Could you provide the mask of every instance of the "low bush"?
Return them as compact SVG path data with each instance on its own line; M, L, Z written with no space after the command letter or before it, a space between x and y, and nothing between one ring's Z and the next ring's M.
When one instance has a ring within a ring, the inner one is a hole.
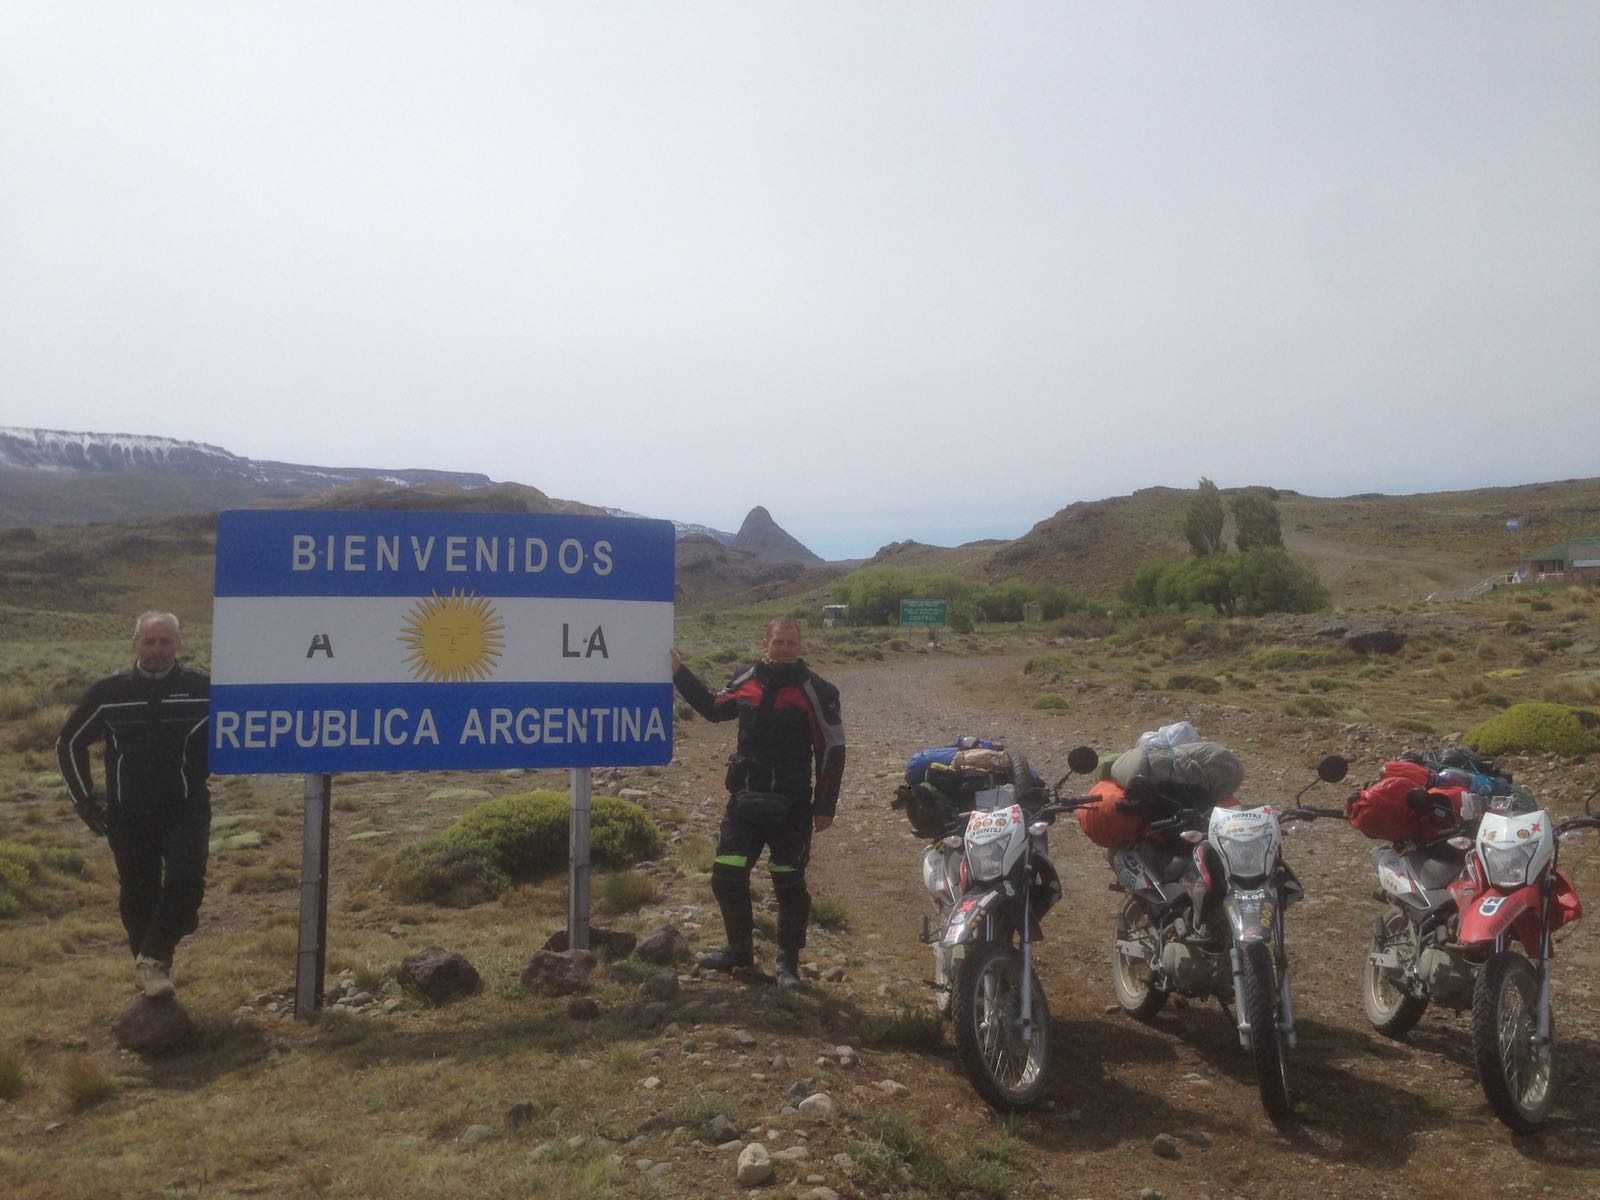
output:
M0 720L10 721L26 716L35 711L38 706L37 698L30 690L20 687L9 687L0 692Z
M22 1056L21 1051L14 1047L0 1048L0 1100L11 1101L17 1099L21 1094L24 1083Z
M86 1055L78 1054L68 1059L64 1065L62 1077L62 1089L72 1111L82 1111L110 1097L116 1090L115 1082L109 1073L98 1063Z
M54 747L57 737L69 714L69 708L64 705L53 705L31 710L19 720L8 739L10 749L18 752L50 750Z
M43 867L43 860L39 851L33 847L12 843L0 843L0 917L15 915L20 912Z
M810 924L829 930L837 930L846 927L850 921L848 908L841 902L820 896L812 901L809 917Z
M863 1027L863 1042L868 1045L885 1049L899 1049L923 1053L938 1053L943 1045L944 1020L941 1014L930 1009L919 1009L906 1006L897 1012L868 1018Z
M1289 670L1310 669L1324 666L1331 662L1334 656L1329 651L1289 647L1276 647L1258 652L1252 657L1250 665L1257 670Z
M1037 697L1033 702L1033 708L1049 711L1058 711L1068 709L1068 702L1060 693L1050 692Z
M1167 686L1168 690L1190 691L1202 694L1216 694L1222 690L1222 685L1218 680L1210 676L1179 673L1170 677Z
M1319 717L1325 718L1337 715L1338 709L1326 700L1313 696L1297 696L1285 705L1284 710L1286 714L1294 716Z
M564 793L538 791L504 796L483 804L464 815L441 834L401 851L391 862L386 879L400 899L463 907L500 894L516 883L531 881L566 868L568 857L568 798ZM624 869L641 860L657 857L661 848L660 832L641 806L612 797L594 796L591 803L591 857L596 866Z
M1070 663L1066 656L1058 654L1046 654L1031 657L1025 665L1023 671L1024 675L1039 674L1051 679L1064 678L1070 674Z
M1553 703L1521 703L1512 706L1471 729L1463 736L1462 741L1482 753L1491 755L1526 750L1547 752L1569 756L1600 751L1600 712Z
M652 875L630 870L610 873L604 876L599 890L598 909L608 915L618 915L635 911L656 899L658 892L657 882Z

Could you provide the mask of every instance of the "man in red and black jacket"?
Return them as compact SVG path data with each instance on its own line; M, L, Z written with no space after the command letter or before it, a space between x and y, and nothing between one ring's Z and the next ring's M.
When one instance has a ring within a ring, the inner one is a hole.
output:
M838 688L812 672L800 658L801 640L798 622L779 618L769 624L760 661L740 670L720 693L713 694L673 651L674 683L687 702L708 721L739 720L737 747L724 782L731 795L722 820L711 885L721 910L729 944L700 957L702 966L727 971L753 965L753 922L749 872L766 847L778 913L777 983L788 990L800 987L798 953L805 944L811 902L804 878L812 836L833 824L846 754Z
M170 964L179 939L196 930L205 883L211 817L207 737L210 681L207 673L183 666L176 657L182 644L176 616L152 610L137 618L133 643L135 661L131 668L97 681L65 722L56 744L59 765L77 814L94 833L108 837L119 876L121 916L135 960L135 978L142 992L151 999L174 994ZM89 745L105 741L105 790L97 796L90 768Z

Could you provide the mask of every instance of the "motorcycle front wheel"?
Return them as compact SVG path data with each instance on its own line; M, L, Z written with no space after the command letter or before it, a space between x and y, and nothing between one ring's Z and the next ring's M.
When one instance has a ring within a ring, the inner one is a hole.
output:
M1276 1021L1278 990L1275 983L1271 952L1267 944L1256 942L1243 947L1243 1016L1250 1026L1252 1052L1259 1090L1264 1109L1275 1124L1289 1116L1290 1104L1281 1032Z
M1376 918L1368 959L1363 970L1363 1001L1367 1018L1375 1030L1387 1037L1399 1038L1415 1026L1426 1010L1429 1001L1406 992L1403 982L1405 971L1404 965L1398 970L1380 967L1372 961L1374 955L1394 950L1405 965L1414 952L1409 920L1399 908L1392 905Z
M1533 967L1521 954L1505 950L1490 957L1476 980L1472 1010L1472 1040L1479 1079L1494 1112L1508 1127L1518 1132L1531 1132L1542 1126L1553 1105L1553 1058L1541 1060L1538 1050L1537 1019L1538 982Z
M1153 960L1157 944L1149 913L1131 896L1123 904L1118 914L1111 950L1112 983L1116 1000L1123 1010L1139 1020L1149 1020L1165 1005L1169 993L1154 982ZM1144 949L1145 957L1138 957L1122 949L1123 943L1138 944Z
M1032 1025L1025 1033L1021 1025L1021 952L1008 945L986 942L970 946L957 971L952 998L952 1015L958 1058L975 1089L990 1106L1005 1113L1025 1110L1037 1105L1045 1091L1049 1053L1049 1011L1036 973L1032 980Z

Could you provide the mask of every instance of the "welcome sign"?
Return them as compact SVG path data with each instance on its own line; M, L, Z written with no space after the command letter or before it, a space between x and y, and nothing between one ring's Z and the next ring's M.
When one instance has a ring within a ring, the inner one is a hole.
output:
M666 764L671 756L674 531L669 521L537 514L304 511L229 511L219 516L214 600L210 763L216 773L309 773Z

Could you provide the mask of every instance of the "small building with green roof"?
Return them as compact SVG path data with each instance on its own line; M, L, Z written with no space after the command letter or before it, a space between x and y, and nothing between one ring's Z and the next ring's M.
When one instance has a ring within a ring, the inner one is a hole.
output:
M1600 536L1567 540L1530 555L1526 569L1526 578L1539 581L1563 580L1567 583L1600 584Z

